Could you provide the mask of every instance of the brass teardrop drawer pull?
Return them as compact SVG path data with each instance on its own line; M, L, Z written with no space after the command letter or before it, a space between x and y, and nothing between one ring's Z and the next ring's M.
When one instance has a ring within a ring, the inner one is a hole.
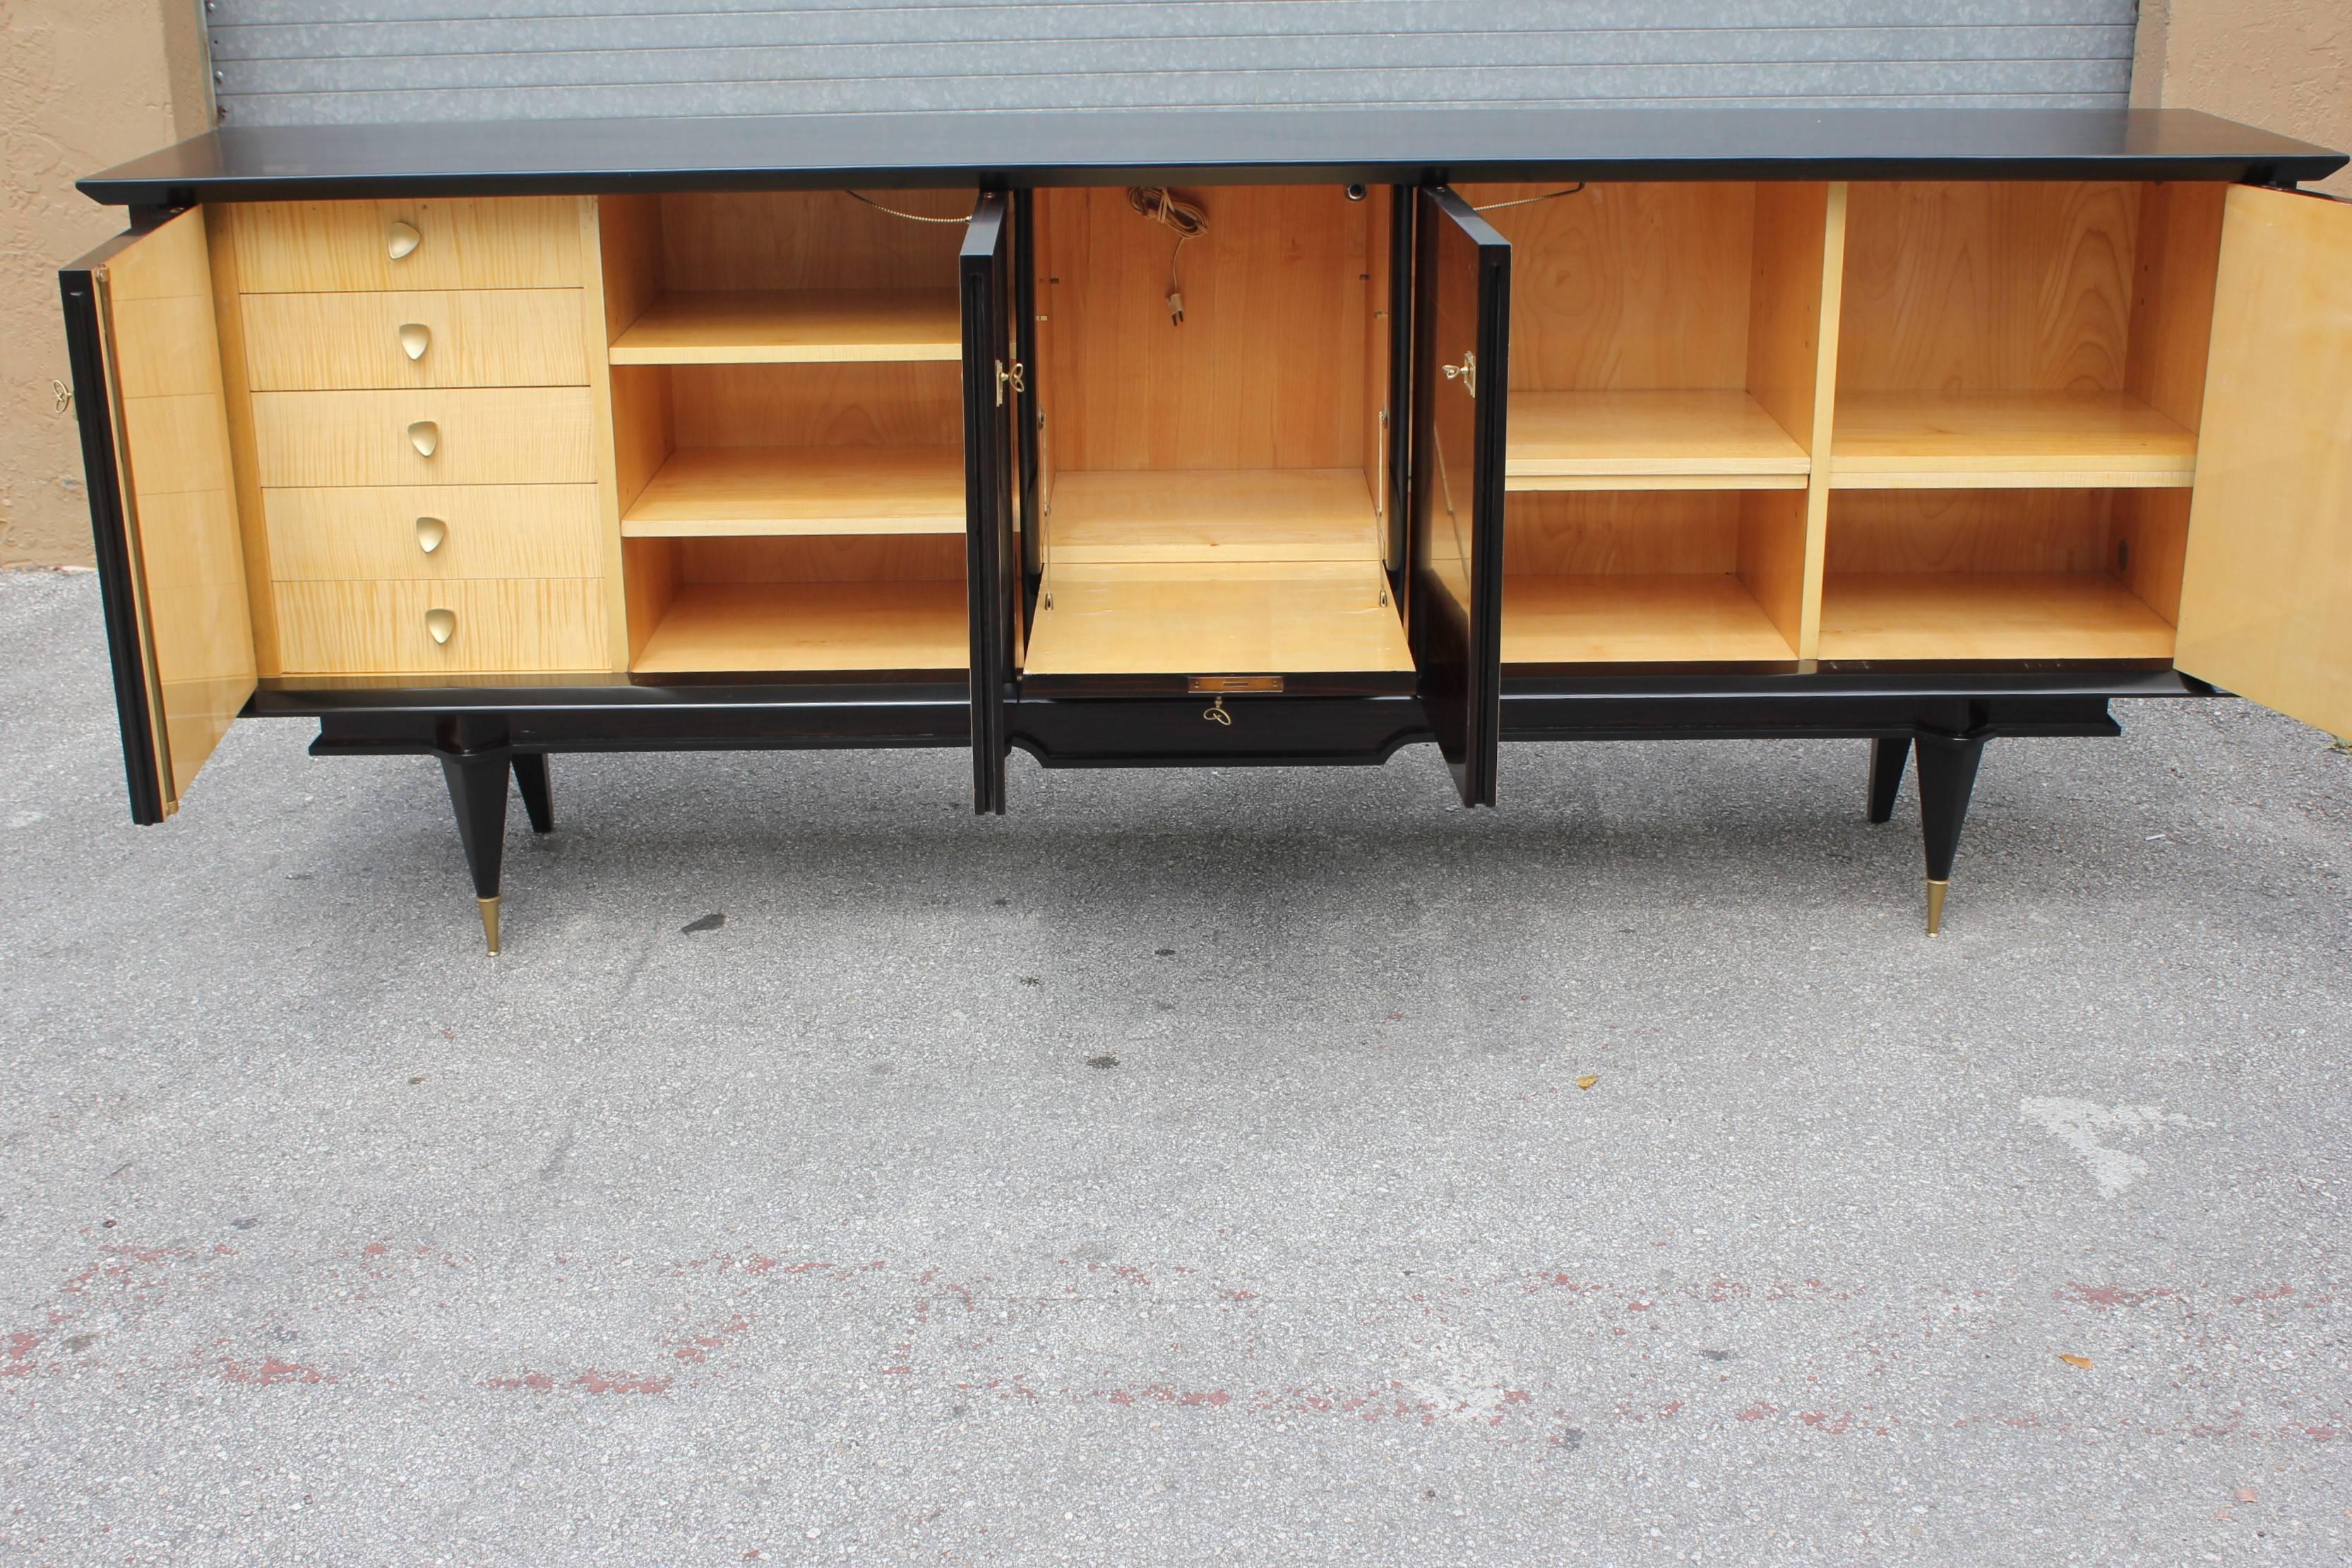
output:
M452 640L457 622L453 612L445 608L436 608L427 611L425 617L425 629L436 644L446 645Z
M446 538L448 530L446 520L431 516L418 516L415 523L415 535L421 551L429 555L437 550Z
M387 250L389 257L394 260L403 259L415 251L421 244L423 236L417 228L406 222L395 220L391 224L387 232Z
M431 330L425 324L411 322L400 326L397 334L399 344L407 358L414 362L421 360L431 345Z
M414 422L407 428L408 438L419 455L430 458L436 452L440 437L437 423L428 420Z

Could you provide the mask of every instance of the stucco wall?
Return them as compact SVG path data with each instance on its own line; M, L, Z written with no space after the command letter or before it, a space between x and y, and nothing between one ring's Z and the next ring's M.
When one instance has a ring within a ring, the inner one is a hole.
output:
M2143 0L2131 99L2137 106L2198 109L2341 150L2352 151L2352 5L2344 0ZM2352 172L2345 172L2315 188L2352 198Z
M0 198L0 566L85 564L91 555L74 413L54 412L51 382L67 376L55 274L58 267L120 229L121 214L91 204L71 189L72 179L203 130L211 109L205 89L199 0L7 0L0 5L0 141L7 164Z

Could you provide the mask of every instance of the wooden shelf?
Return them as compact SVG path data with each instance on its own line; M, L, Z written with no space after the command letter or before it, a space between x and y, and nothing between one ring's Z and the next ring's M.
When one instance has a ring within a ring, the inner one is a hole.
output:
M667 293L661 296L626 328L610 348L610 362L616 365L947 361L961 360L961 330L957 292L947 289L831 289Z
M1882 392L1841 393L1836 400L1831 460L1832 486L1867 488L2084 487L2136 488L2190 486L2194 477L2196 434L2139 400L2124 393L2005 392L1948 394Z
M2117 660L2169 659L2174 650L2175 629L2116 580L2093 574L1921 573L1914 574L1832 574L1824 586L1818 655L1824 661L1873 660L2002 661L2032 659Z
M1740 579L1728 573L1695 573L1505 577L1501 660L1507 666L1597 663L1784 662L1795 660L1795 653Z
M965 474L962 452L955 446L846 446L816 448L688 448L668 457L625 512L621 528L625 538L963 533L965 527Z
M691 583L681 585L632 668L637 674L879 670L965 670L970 666L965 587L955 580L896 580L877 582Z
M1414 668L1398 610L1386 597L1384 575L1376 563L1240 563L1225 565L1055 565L1047 574L1024 661L1024 673L1033 675L1392 673Z
M1045 522L1046 550L1055 565L1162 562L1278 561L1378 561L1381 548L1370 490L1363 473L1353 469L1066 471L1055 476Z
M1754 398L1738 389L1613 392L1517 392L1509 394L1505 488L1514 490L1663 488L1804 488L1811 467L1806 453Z

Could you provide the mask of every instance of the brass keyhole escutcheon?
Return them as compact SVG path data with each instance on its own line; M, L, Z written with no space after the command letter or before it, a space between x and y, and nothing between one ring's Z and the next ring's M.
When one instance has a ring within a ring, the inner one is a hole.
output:
M445 608L428 610L425 617L425 629L436 644L444 645L448 643L455 632L457 622L453 612Z
M1449 380L1460 380L1465 392L1475 398L1475 352L1465 351L1463 361L1459 365L1447 364L1442 367L1444 376Z
M418 229L406 222L394 220L389 226L387 233L387 254L392 260L403 259L414 253L421 244L423 236Z
M415 522L415 534L421 551L428 555L434 553L446 540L448 531L446 520L431 516L419 516Z
M413 322L400 325L397 334L399 344L405 356L412 361L421 361L431 345L431 331L425 324Z
M419 455L430 458L436 452L440 438L437 423L428 420L415 422L407 426L407 436Z

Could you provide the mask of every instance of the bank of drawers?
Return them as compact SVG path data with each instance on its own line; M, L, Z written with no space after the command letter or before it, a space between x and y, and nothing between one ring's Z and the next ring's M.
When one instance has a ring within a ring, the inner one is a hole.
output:
M269 204L238 207L233 221L264 528L268 536L280 663L286 674L464 674L610 668L590 355L595 352L583 311L580 205L571 199Z

